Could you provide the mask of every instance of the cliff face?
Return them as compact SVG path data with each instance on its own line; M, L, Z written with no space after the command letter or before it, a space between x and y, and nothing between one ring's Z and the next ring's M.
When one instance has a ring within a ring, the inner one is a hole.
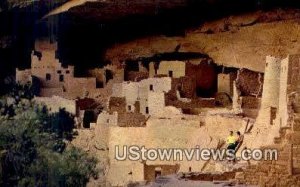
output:
M256 9L265 9L258 1L246 0L205 0L201 1L193 0L178 0L174 1L158 0L94 0L73 0L56 9L43 19L38 19L66 0L56 0L49 4L47 0L33 2L32 6L21 8L14 7L9 11L0 12L0 23L6 27L0 27L0 85L4 76L13 75L15 67L25 68L29 66L31 50L33 49L33 41L40 36L49 35L53 38L58 38L58 49L61 62L74 65L83 71L88 67L102 66L107 60L118 62L139 57L149 57L167 52L173 52L178 46L179 52L193 52L210 56L216 63L234 67L242 67L258 71L264 71L264 59L266 55L284 56L299 52L298 36L299 26L299 11L290 9L276 9L269 11L252 12ZM267 8L278 7L277 1L268 2L263 1ZM287 0L283 3L286 8L294 0ZM294 7L300 7L297 3ZM242 14L249 11L249 14Z
M208 22L197 28L187 30L185 36L181 37L170 37L162 36L146 37L121 44L117 44L108 49L106 53L106 58L116 62L128 59L134 59L143 56L151 56L157 53L169 52L173 52L178 45L180 45L179 52L197 52L209 55L217 64L222 64L228 66L242 68L246 68L257 71L264 72L265 58L268 55L283 57L289 54L300 53L300 45L299 41L300 33L300 26L299 22L300 14L300 10L287 10L277 9L272 11L254 13L228 17L212 22Z

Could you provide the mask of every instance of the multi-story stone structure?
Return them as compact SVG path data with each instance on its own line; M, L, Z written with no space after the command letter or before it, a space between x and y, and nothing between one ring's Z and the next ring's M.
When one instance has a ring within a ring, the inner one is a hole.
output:
M269 114L265 113L266 122L263 126L258 124L258 129L251 132L250 136L253 136L257 143L256 147L259 145L263 144L262 149L276 149L278 152L278 160L275 161L263 160L255 164L250 166L242 172L237 173L236 178L241 183L264 186L299 186L300 162L299 158L300 148L300 121L299 108L300 104L299 97L299 89L300 73L299 69L300 65L300 55L289 55L286 59L280 60L272 58L272 62L266 65L267 66L272 65L271 71L266 71L265 75L267 78L264 83L264 92L270 91L263 94L262 106L274 107L276 109L275 113L269 110ZM267 118L271 116L273 118ZM269 119L275 119L273 121ZM260 123L263 121L257 121Z
M31 69L22 70L16 69L16 81L23 84L27 82L31 82L32 78L30 77L34 77L38 79L41 87L40 96L45 96L49 97L55 95L57 95L72 99L73 98L82 97L86 95L90 92L96 89L96 78L82 78L74 77L74 66L68 66L64 67L59 61L56 57L56 44L52 44L47 41L36 41L36 49L41 50L39 55L35 52L32 53L31 60Z

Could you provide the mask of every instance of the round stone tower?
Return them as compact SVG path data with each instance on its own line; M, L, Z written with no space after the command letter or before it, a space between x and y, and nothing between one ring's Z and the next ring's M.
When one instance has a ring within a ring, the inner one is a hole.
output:
M280 75L281 60L277 58L271 56L267 56L266 59L265 69L264 80L262 98L261 105L261 109L267 108L270 107L278 108L279 98Z

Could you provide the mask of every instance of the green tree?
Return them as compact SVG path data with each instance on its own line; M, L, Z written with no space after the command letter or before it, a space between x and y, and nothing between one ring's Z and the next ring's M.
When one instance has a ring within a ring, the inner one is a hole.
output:
M8 106L2 103L0 106L1 112L3 108L12 107L13 115L9 116L5 112L0 115L0 162L1 160L0 186L85 186L90 177L97 177L97 170L96 166L97 160L81 150L77 148L66 145L65 133L72 134L73 126L63 127L64 123L69 123L69 115L64 111L60 114L49 115L44 106L35 105L32 101L22 99L19 103Z

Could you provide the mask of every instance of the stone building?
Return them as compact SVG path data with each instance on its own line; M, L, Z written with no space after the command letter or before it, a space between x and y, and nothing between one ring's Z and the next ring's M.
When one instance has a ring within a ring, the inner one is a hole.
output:
M37 41L34 48L41 50L39 56L36 51L32 53L31 58L31 69L27 69L23 70L16 69L16 82L19 82L23 84L26 82L31 81L31 77L35 77L39 80L41 88L40 92L40 96L50 97L54 95L57 95L72 99L85 96L91 91L96 90L96 78L80 78L74 77L74 66L68 66L64 67L59 61L56 57L56 43L52 44L47 41Z
M228 73L228 74L227 74L222 73L218 74L218 92L222 92L226 93L231 96L233 95L233 83L235 78L232 74Z
M154 65L154 61L149 64L149 77L153 77L156 75L165 75L169 77L176 78L184 77L186 70L185 72L186 63L182 61L161 61L158 66L157 68L155 63Z
M161 78L151 78L142 80L139 82L126 82L114 84L112 97L125 97L126 103L126 111L131 112L136 112L135 103L139 101L139 113L146 115L153 115L158 113L159 111L164 109L165 105L165 101L164 94L171 90L171 78L167 77Z
M137 146L140 148L144 146L147 149L163 148L170 149L179 148L188 150L199 147L202 148L216 148L228 132L223 130L223 128L230 129L235 131L239 130L245 126L246 120L242 118L235 118L215 115L205 117L194 115L176 115L170 116L158 116L160 117L151 116L147 121L145 127L130 127L108 126L106 122L103 123L97 122L96 127L100 133L104 131L108 132L107 140L108 152L110 163L107 179L112 186L123 186L132 181L153 181L157 175L163 175L174 174L178 172L200 172L205 166L205 160L198 160L195 156L190 160L184 157L182 161L173 157L169 160L132 160L126 159L121 161L116 159L116 155L122 157L124 146ZM200 126L201 120L204 120L205 126Z
M281 60L277 58L271 56L267 56L266 59L265 71L263 89L261 103L261 105L257 121L258 124L273 124L273 119L274 121L276 114L276 110L278 109L279 99L278 101L280 89L279 91L280 81L280 72Z
M32 81L31 69L19 70L17 67L16 72L16 81L20 83L21 84L25 85L27 83L31 83Z
M112 65L108 64L102 68L97 68L91 69L88 71L89 75L96 78L97 89L98 88L102 88L106 87L109 81L113 79L118 81L121 82L124 80L124 69L122 68L118 68L114 65Z
M51 97L35 97L34 100L37 104L41 104L45 105L50 113L58 113L60 109L65 109L65 111L75 116L79 114L78 112L79 108L77 107L76 100L72 100L66 99L58 96L55 96Z
M300 75L300 55L288 55L288 57L273 64L273 71L266 72L265 76L269 77L269 81L265 81L264 85L267 89L262 92L270 91L268 98L263 97L262 99L268 99L261 102L268 106L276 107L275 119L271 126L270 123L265 124L266 129L260 128L260 137L257 137L257 133L253 135L257 141L261 141L265 144L260 149L276 149L278 152L278 159L273 161L266 160L262 160L257 163L246 168L244 171L236 173L236 180L240 183L249 185L270 186L299 186L300 162L300 114L299 105L300 107L299 95L300 91L299 87ZM269 76L268 73L273 73L277 73ZM275 81L279 78L279 82L275 83ZM267 93L262 95L268 95Z
M300 64L300 55L289 55L289 56L281 61L280 74L280 81L279 86L280 90L278 100L278 108L276 118L276 124L277 124L281 127L291 126L293 115L291 114L293 110L297 112L298 111L299 95L300 89L299 91L300 70L299 72Z
M261 106L253 129L250 135L245 137L245 146L249 148L255 148L262 146L270 145L274 142L274 138L281 136L281 128L291 128L295 125L296 119L298 115L298 94L299 92L298 87L300 76L299 72L297 69L299 66L299 55L289 55L288 57L282 60L272 57L267 57L266 71L265 74L263 96L261 100Z

